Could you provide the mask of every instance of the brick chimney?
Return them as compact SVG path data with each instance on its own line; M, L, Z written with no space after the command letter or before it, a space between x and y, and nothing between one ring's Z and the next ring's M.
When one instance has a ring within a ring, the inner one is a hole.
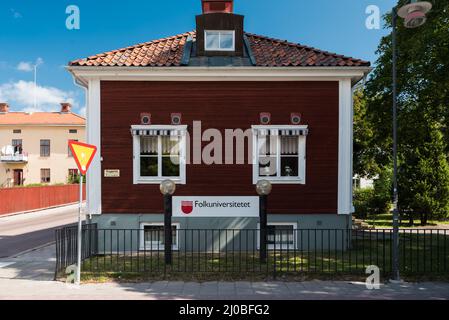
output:
M70 113L71 111L71 107L72 107L70 103L61 103L61 111L59 112L64 113Z
M214 13L218 13L216 12L223 13L233 13L233 0L202 0L202 8L203 14Z
M0 103L0 113L8 113L9 111L9 105L6 103Z

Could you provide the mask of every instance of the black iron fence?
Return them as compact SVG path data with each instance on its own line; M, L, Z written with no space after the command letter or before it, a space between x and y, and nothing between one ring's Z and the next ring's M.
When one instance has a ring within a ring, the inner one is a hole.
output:
M66 268L73 265L76 265L77 261L78 228L76 227L68 227L56 230L55 233L56 243L56 256L55 279L61 276L65 275ZM98 232L96 224L84 224L82 227L82 248L81 255L82 261L93 257L97 254L98 242Z
M98 229L94 226L86 226L83 230L83 273L92 276L110 274L144 277L174 275L182 273L206 275L261 276L299 275L305 273L364 275L368 266L377 266L384 276L390 276L392 268L392 229L372 230L314 229L268 228L267 233L267 260L263 263L259 258L259 230L247 229L226 230L172 229L172 260L170 264L166 264L164 252L164 226L151 226L145 229ZM400 233L400 267L403 274L415 275L424 274L447 274L449 270L449 230L402 229ZM56 276L61 275L67 266L76 263L76 245L77 233L76 228L57 230L57 259Z

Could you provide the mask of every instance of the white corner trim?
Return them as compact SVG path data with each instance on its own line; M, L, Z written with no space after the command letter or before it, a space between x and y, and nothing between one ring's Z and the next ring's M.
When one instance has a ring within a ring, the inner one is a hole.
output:
M339 81L339 131L338 166L338 214L343 215L347 215L352 213L352 142L353 113L352 108L352 92L351 81L348 79Z
M100 80L98 79L90 79L88 84L87 105L87 143L97 146L97 154L93 160L87 174L87 202L88 214L99 215L102 213L101 199L102 195L101 188L102 190L101 157L101 92Z

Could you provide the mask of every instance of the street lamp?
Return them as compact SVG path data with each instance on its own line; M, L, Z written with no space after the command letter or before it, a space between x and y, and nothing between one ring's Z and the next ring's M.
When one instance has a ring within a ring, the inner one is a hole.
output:
M397 173L398 169L397 152L397 45L396 38L397 20L398 16L404 19L404 26L407 28L416 28L424 24L427 20L426 13L430 11L432 7L432 4L426 1L420 1L412 0L406 5L405 5L400 8L393 8L392 21L392 39L393 61L393 145L393 160L394 164L393 177L393 250L393 280L400 281L399 266L399 223L398 200L398 192Z
M272 190L272 186L270 182L266 180L260 180L256 186L256 190L259 196L259 203L260 231L259 235L260 235L259 241L260 245L259 255L260 253L260 263L266 263L267 257L267 250L266 252L267 246L267 198L269 194L270 194Z
M165 243L164 249L165 253L165 263L170 265L172 262L172 196L176 190L176 185L173 181L169 180L164 180L160 185L160 190L164 197L164 227L165 239L164 243Z

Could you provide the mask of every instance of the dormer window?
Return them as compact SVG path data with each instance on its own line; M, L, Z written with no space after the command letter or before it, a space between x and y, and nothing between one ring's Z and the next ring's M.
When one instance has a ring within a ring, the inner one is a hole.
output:
M235 51L235 30L218 31L220 30L205 30L205 51Z

